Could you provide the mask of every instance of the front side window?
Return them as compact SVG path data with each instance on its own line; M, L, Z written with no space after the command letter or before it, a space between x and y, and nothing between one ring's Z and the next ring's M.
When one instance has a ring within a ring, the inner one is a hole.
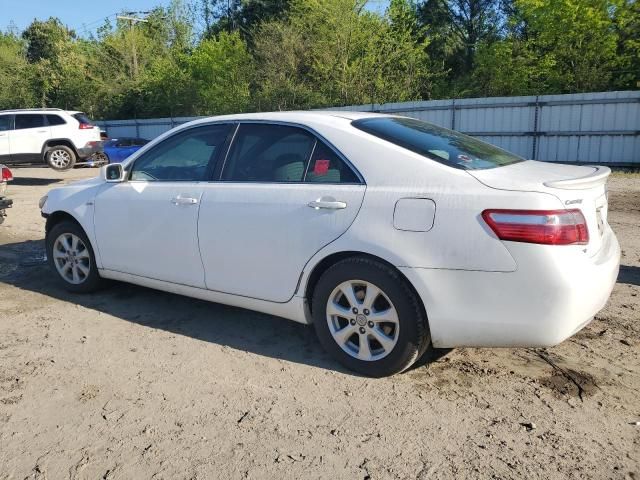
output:
M525 160L520 157L494 146L458 132L439 127L419 120L401 117L377 117L357 120L352 122L353 126L368 133L436 161L457 168L469 170L486 169L503 166Z
M222 175L222 180L249 182L303 182L306 167L315 142L314 136L302 129L290 126L262 124L241 124L227 158Z
M9 115L0 115L0 131L4 131L12 129L11 128L11 123L12 117Z
M131 170L130 180L155 181L206 181L218 154L227 140L231 125L227 124L218 124L192 128L186 131L178 133L164 140L136 160Z
M43 115L37 114L19 114L15 116L15 129L17 130L22 129L39 128L45 126L45 119Z

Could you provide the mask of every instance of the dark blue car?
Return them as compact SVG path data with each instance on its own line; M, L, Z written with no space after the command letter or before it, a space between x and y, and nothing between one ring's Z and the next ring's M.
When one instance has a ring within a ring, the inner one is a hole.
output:
M105 141L103 145L105 155L107 163L120 163L149 142L149 140L138 138L122 137Z

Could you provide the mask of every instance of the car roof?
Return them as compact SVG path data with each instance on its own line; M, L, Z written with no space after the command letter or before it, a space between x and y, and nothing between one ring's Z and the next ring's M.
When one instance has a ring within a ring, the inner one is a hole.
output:
M78 113L83 113L79 111L64 110L57 108L27 108L25 109L14 109L0 110L0 114L11 113L40 113L44 114L45 113L66 113L72 115Z
M344 111L314 110L309 111L287 111L267 112L236 114L208 117L200 119L201 122L208 122L212 120L224 120L235 121L250 120L273 121L291 122L295 123L300 122L319 121L323 122L330 121L335 121L335 119L342 119L350 121L364 118L388 116L369 112Z

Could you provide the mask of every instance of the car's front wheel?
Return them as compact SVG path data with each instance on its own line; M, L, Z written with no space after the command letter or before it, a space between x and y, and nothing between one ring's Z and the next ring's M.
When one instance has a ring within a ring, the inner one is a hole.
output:
M47 255L49 264L64 287L71 292L88 293L96 290L101 286L102 280L98 273L93 250L87 236L79 225L70 221L63 221L53 226L47 235L46 242Z
M59 171L65 171L73 168L76 162L76 154L72 149L64 145L57 145L52 147L47 151L46 158L48 165L53 169Z
M426 315L415 293L397 271L390 266L378 261L363 257L354 257L340 261L323 273L314 290L312 302L313 321L318 336L322 344L337 360L348 368L369 376L380 377L402 372L414 363L430 344L430 338Z

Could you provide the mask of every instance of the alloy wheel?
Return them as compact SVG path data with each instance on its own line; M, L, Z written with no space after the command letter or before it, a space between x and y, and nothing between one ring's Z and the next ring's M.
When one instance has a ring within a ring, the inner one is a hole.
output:
M82 283L88 278L91 266L90 253L87 247L81 238L74 234L70 233L63 233L55 241L53 247L53 259L56 269L63 279L69 283L77 285Z
M64 168L70 165L71 161L71 156L67 151L60 149L52 150L49 155L49 159L51 164L58 168Z
M355 359L366 361L375 361L386 357L393 349L398 341L399 329L399 320L396 308L385 293L378 287L370 282L359 280L351 280L339 284L332 292L327 302L326 311L326 317L331 335L340 348Z

